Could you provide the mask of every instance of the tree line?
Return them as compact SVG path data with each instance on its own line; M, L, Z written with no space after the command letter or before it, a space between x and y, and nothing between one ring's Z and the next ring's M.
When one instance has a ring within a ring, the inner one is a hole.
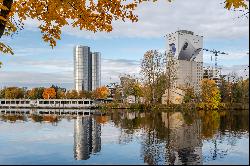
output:
M76 90L67 90L58 86L52 85L52 86L48 88L42 87L38 87L30 89L15 87L7 87L3 88L0 92L0 98L11 99L81 99L85 98L94 99L100 99L107 98L109 91L107 87L103 86L93 91L81 91L77 92Z
M176 64L172 56L171 52L160 52L156 50L150 50L145 53L141 62L141 66L140 77L137 77L126 74L120 77L120 85L115 85L115 90L113 97L115 101L120 101L125 98L131 95L135 97L136 103L142 102L139 98L143 98L143 103L150 104L160 104L162 101L162 97L166 90L173 88L176 84L175 80L177 79L175 74L176 70L175 66ZM194 89L195 88L187 84L185 87L177 87L185 92L185 95L182 102L187 103L193 102L198 103L203 103L207 105L211 108L218 108L220 103L248 103L249 99L249 78L245 79L239 76L235 73L230 73L227 75L221 76L217 84L216 81L211 79L205 78L201 81L201 90L199 93L195 93ZM234 78L230 80L229 78Z

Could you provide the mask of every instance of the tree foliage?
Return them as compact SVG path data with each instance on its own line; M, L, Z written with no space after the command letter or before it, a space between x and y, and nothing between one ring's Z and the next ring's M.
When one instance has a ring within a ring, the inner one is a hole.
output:
M98 99L103 99L107 98L107 97L109 94L109 89L107 87L103 86L102 87L96 88L97 89L93 91L93 98Z
M60 99L65 99L66 97L65 91L61 89L59 89L56 91L56 95L57 97L55 98Z
M175 89L176 85L176 83L177 77L176 79L177 71L177 62L175 56L174 58L174 54L171 49L167 54L166 75L166 82L167 98L167 105L171 104L170 103L170 90L171 90Z
M157 92L163 86L165 86L164 82L162 85L162 81L166 80L166 76L165 71L166 67L165 65L166 55L163 53L161 53L156 50L150 50L145 53L143 58L141 62L141 70L140 72L142 76L144 86L145 86L149 93L147 94L150 95L146 98L148 98L150 102L154 103L158 101Z
M203 79L201 85L201 94L202 102L204 102L206 107L208 107L210 109L217 109L221 101L221 98L219 88L217 86L215 81L213 80L207 79Z
M185 103L188 103L195 99L196 99L196 94L195 96L194 88L192 87L188 87L190 88L185 89L185 94L184 99L183 99Z
M22 88L14 87L9 87L2 89L0 95L1 98L10 99L17 99L24 98L24 90Z
M243 103L248 103L249 101L249 78L248 78L244 80L243 77L238 76L235 72L232 72L222 78L221 79L221 83L219 84L219 88L221 95L222 102Z
M56 92L56 98L64 98L66 90L65 88L62 88L56 85L52 85L51 88L54 88Z
M239 8L248 9L247 2L249 0L225 0L225 8L229 10L232 8L237 9Z
M138 97L142 97L143 95L142 89L142 85L140 84L138 79L130 75L126 74L121 77L120 78L122 91L123 93L123 97L127 97L131 95L136 97L135 98L136 102L138 101ZM117 95L119 95L119 92L117 92Z
M38 88L34 88L30 90L28 90L27 95L28 98L31 99L42 99L43 98L43 94L44 88L42 87Z
M69 99L78 99L79 97L78 92L75 90L68 90L66 93L66 98Z
M44 99L55 99L56 97L56 92L54 88L46 88L45 90L44 88L43 94L42 94Z
M237 103L248 103L249 101L249 78L245 80L243 80L242 78L237 81L232 83L231 84L230 89L231 87L232 102Z

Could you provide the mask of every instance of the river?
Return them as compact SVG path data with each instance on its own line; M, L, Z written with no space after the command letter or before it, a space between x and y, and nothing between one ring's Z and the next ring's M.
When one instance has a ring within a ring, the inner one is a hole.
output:
M249 164L249 111L212 111L206 112L202 111L192 112L136 112L120 110L116 110L102 115L76 116L40 115L22 115L0 114L0 164L143 164L152 164L156 165L167 164L186 164L190 165L203 164Z

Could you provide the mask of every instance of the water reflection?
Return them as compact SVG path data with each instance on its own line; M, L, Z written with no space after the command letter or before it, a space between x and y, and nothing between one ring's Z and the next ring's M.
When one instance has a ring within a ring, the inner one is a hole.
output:
M112 120L116 125L116 126L121 128L121 132L119 142L127 144L131 142L138 133L138 130L142 132L140 139L141 141L141 156L145 163L152 165L171 164L169 165L178 164L185 164L189 165L206 164L212 160L216 160L224 157L230 153L241 137L247 133L249 129L248 125L249 125L248 111L240 111L236 112L224 111L214 111L206 112L202 111L198 112L162 112L150 113L146 112L142 113L128 112L112 112ZM202 149L204 145L204 141L207 141L205 143L210 145L209 153L202 153L206 150ZM224 146L229 144L231 146Z
M184 164L191 165L202 164L202 149L201 128L201 120L198 119L194 120L192 124L186 124L182 113L178 112L170 113L164 113L163 111L162 116L162 120L164 124L164 126L170 130L169 133L168 138L166 138L170 141L167 141L168 145L168 160L169 158L168 164Z
M1 121L15 123L17 121L27 121L27 117L23 115L2 115L0 116L1 120Z
M101 125L94 120L91 116L87 116L81 117L79 116L75 119L74 124L74 156L76 160L86 160L90 158L90 154L100 152L101 148Z
M249 111L214 111L182 112L136 112L120 110L107 113L109 116L97 115L75 116L41 115L10 115L4 114L0 116L0 121L15 123L20 121L25 122L30 121L36 123L51 123L53 126L52 132L58 127L57 125L61 123L65 125L72 124L72 130L74 134L72 138L72 145L70 155L74 160L81 160L90 161L91 155L99 153L98 157L106 154L107 155L114 154L114 161L117 153L131 153L129 152L121 152L121 149L127 145L132 145L130 151L139 144L139 152L132 154L135 158L139 158L140 164L146 163L152 165L176 165L183 164L192 165L209 164L213 161L219 162L229 155L236 154L236 160L242 149L236 149L242 139L249 139ZM109 143L108 147L117 147L111 152L107 152L107 146L103 146L107 141L104 136L102 141L101 138L102 131L107 132L106 127L108 127L108 138L119 139L115 142ZM118 131L118 137L113 136L112 130ZM68 123L62 120L68 118ZM126 161L121 161L121 163L126 163Z

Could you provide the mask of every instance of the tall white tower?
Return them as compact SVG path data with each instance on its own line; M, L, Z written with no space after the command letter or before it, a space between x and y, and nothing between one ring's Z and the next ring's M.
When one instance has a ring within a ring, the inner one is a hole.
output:
M199 92L200 90L200 83L203 77L203 36L195 35L193 32L184 30L180 30L176 32L171 34L167 34L168 40L167 50L171 50L174 54L174 56L177 60L178 67L177 68L177 86L182 89L183 87L184 89L188 86L194 88L195 92Z
M78 45L74 48L74 89L78 91L83 91L81 90L90 91L94 90L99 87L100 87L101 83L101 54L102 53L98 52L91 53L90 48L91 47Z
M100 87L101 85L101 53L99 52L95 52L93 53L92 54L92 90L96 90L95 89Z

